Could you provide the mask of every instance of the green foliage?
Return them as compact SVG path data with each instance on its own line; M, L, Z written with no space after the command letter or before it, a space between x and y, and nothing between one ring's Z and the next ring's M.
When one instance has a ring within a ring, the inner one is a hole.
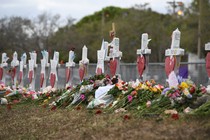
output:
M88 57L91 63L97 62L97 55L96 51L100 49L102 40L108 41L110 42L109 32L114 21L116 28L116 37L120 37L120 49L123 53L122 61L131 63L136 62L136 50L140 48L141 44L141 33L148 33L150 38L152 39L148 46L152 50L152 54L150 56L150 62L163 62L165 57L164 54L166 49L171 47L171 34L177 27L181 32L181 48L185 49L188 52L197 53L198 37L201 36L201 47L203 47L205 43L209 42L210 31L210 2L207 0L193 0L191 4L188 8L183 9L184 13L184 16L178 17L174 15L162 14L147 9L129 8L122 8L110 6L98 11L91 15L86 16L75 24L73 24L73 19L69 19L67 25L59 28L56 32L54 32L57 28L59 19L59 15L52 16L51 14L44 13L36 18L33 22L29 19L25 19L20 17L0 18L0 45L1 49L0 52L7 52L9 57L15 50L19 53L28 52L34 50L39 51L46 48L52 55L54 50L59 51L60 53L60 59L66 62L68 59L68 53L70 49L75 48L76 57L74 61L78 63L82 55L82 48L85 44L88 49ZM200 20L201 32L199 35L198 33L199 18ZM201 48L202 52L202 57L204 57L205 50ZM23 29L27 29L31 34L29 34ZM38 60L41 56L38 52ZM42 29L42 25L47 28Z
M171 42L171 35L173 31L178 27L182 34L181 39L181 48L185 49L187 53L188 52L192 52L196 53L197 49L197 39L198 15L192 12L193 8L191 7L186 10L186 15L182 17L175 17L168 14L161 14L154 12L150 10L140 10L132 8L127 9L123 9L116 7L108 7L96 12L92 15L86 16L73 26L67 28L65 27L59 30L51 40L55 42L51 45L57 44L58 48L62 51L63 49L63 56L67 55L67 50L69 50L69 46L76 47L75 52L77 56L75 60L77 63L81 58L82 48L85 44L88 49L88 57L92 63L96 63L97 59L96 51L100 49L102 39L110 42L109 33L111 29L112 22L114 22L116 27L116 37L120 37L120 49L123 53L122 62L136 62L136 50L140 48L141 44L141 33L148 33L150 38L152 39L148 46L152 51L152 55L150 55L150 62L163 62L165 57L164 58L165 49L170 48ZM207 34L201 38L207 38ZM67 57L63 57L64 60L67 61ZM204 41L202 41L203 46L204 46ZM207 42L207 39L204 40ZM59 46L63 46L62 48Z

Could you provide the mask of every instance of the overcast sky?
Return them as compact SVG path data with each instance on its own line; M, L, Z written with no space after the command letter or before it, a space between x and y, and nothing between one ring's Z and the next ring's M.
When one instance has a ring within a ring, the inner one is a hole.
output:
M155 11L162 13L166 13L167 11L167 1L174 1L172 0L0 0L0 18L6 16L20 16L29 18L33 18L37 16L39 14L43 12L48 12L52 14L60 14L62 18L70 17L74 18L78 20L87 15L93 14L95 12L100 10L105 7L110 6L116 6L120 7L127 8L134 6L135 4L139 4L150 3L149 7L150 6L154 12ZM178 0L183 2L187 5L189 5L189 3L193 0Z

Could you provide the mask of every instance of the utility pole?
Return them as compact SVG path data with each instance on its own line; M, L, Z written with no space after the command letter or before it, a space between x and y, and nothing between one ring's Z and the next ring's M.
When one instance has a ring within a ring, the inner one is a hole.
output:
M105 22L104 11L102 11L101 24L101 34L102 40L104 37L104 33L103 35L105 24Z
M201 46L201 16L202 4L202 0L199 0L199 9L198 22L198 40L197 53L198 58L200 58Z
M167 2L172 8L173 10L173 15L176 15L176 8L178 7L182 7L184 5L183 2L179 1L180 2L177 2L175 0Z

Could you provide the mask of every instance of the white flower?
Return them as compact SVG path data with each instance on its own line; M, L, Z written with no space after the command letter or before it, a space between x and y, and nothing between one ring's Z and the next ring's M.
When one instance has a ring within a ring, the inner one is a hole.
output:
M115 106L118 102L118 100L117 100L113 102L112 106Z
M206 89L207 93L210 94L210 85L208 85Z
M1 99L1 104L8 104L8 102L6 98L1 98L0 101Z

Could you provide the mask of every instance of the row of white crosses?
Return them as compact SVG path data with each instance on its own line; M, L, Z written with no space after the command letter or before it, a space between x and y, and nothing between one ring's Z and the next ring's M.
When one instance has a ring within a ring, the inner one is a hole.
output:
M180 41L181 33L177 28L172 34L172 39L171 48L166 50L165 53L166 58L165 61L165 71L168 79L166 80L169 82L169 86L177 86L178 82L177 77L180 64L181 56L184 55L184 49L181 49L180 46ZM138 49L137 52L137 67L139 74L141 80L147 80L148 68L149 58L149 54L151 54L151 50L149 49L148 48L148 44L151 39L148 39L148 35L147 33L143 33L142 35L141 42L141 49ZM209 45L209 49L210 51L210 47ZM209 52L209 56L210 58L210 54ZM210 69L210 64L209 67ZM209 76L210 78L210 73Z
M98 60L96 70L96 74L105 73L105 62L109 62L110 66L110 72L112 76L120 73L120 59L122 56L122 52L119 51L119 38L115 38L115 28L113 23L112 25L112 31L109 33L112 38L111 44L105 41L102 42L101 49L97 51L97 56ZM165 66L165 70L168 77L173 72L177 75L180 62L181 55L184 55L184 50L180 48L180 39L181 33L177 28L172 35L172 41L171 48L166 50L165 55L166 55ZM149 54L151 54L151 49L148 49L148 44L151 39L148 39L148 33L143 33L141 40L141 49L137 49L137 66L140 78L146 80L148 72ZM57 67L59 67L59 52L55 52L53 57L50 61L51 70L50 73L50 86L57 88L57 83L58 79L57 72ZM35 91L35 81L36 77L35 73L37 65L36 62L36 52L31 52L30 55L28 76L30 84L30 88ZM73 71L75 64L73 61L75 57L74 52L70 50L69 55L69 60L66 64L66 86L72 86L73 75ZM87 75L89 60L87 57L87 48L85 45L82 50L82 59L79 63L79 73L81 82L86 75ZM49 56L47 51L42 51L43 58L41 61L41 72L40 85L41 89L45 88L46 84L46 70L49 66L48 59ZM8 58L4 52L2 55L2 60L0 72L0 80L5 82L5 69L8 65L7 62ZM13 70L13 76L12 74L13 83L16 83L17 79L16 69L20 62L17 59L17 55L16 51L13 55L13 59L11 63ZM24 68L26 68L26 61L27 57L25 53L21 58L20 67L20 74L19 78L23 79L24 72ZM20 82L23 86L23 80L20 80ZM207 44L208 48L210 49L209 44ZM16 86L16 84L13 85ZM110 51L109 49L110 46Z
M101 49L97 51L97 56L98 62L97 60L96 74L100 74L105 73L105 64L108 64L109 62L110 72L111 76L117 75L120 76L120 60L122 56L122 52L119 49L119 38L116 38L115 35L115 26L113 22L112 24L112 30L110 32L111 41L109 44L108 42L103 40L102 42Z
M24 75L26 75L25 71L26 73L27 63L26 65L27 56L25 52L21 57L21 61L19 63L17 51L13 53L13 58L11 62L11 73L13 88L16 89L17 79L17 68L19 65L19 86L23 87L24 83ZM36 71L37 65L37 56L36 52L29 52L30 56L30 60L28 62L28 71L29 87L30 90L35 90ZM48 60L49 56L47 51L42 51L43 58L41 61L41 76L40 81L41 89L45 88L46 86L46 72L45 68L50 66L49 65ZM7 62L9 58L7 57L6 53L2 53L2 61L0 65L0 81L4 83L6 83L6 70L8 66L8 64ZM51 75L54 74L56 75L55 81L57 81L57 74L56 67L60 65L58 64L59 60L59 53L55 51L53 60L51 60ZM51 76L50 78L52 82L50 83L53 83L54 77ZM57 86L55 82L53 86L53 84L50 84L54 87L55 84Z
M40 83L40 90L42 91L46 86L47 79L46 77L47 71L50 65L50 77L49 75L50 83L51 87L57 88L58 77L57 68L60 67L59 60L59 52L54 51L54 54L53 59L50 60L50 64L48 63L49 59L49 53L45 50L41 52L43 57L41 60L41 64ZM18 59L18 55L16 51L13 54L13 58L11 62L11 71L12 83L13 89L16 89L17 79L17 68L19 65L19 75L18 79L19 83L19 86L22 87L24 86L24 75L26 75L26 73L27 63L26 65L27 56L25 52L21 57L21 61L19 63ZM33 91L35 90L36 73L37 67L37 53L35 52L29 52L30 56L30 60L28 62L28 71L27 76L29 80L29 89ZM66 64L66 86L73 86L73 70L75 66L75 64L74 60L75 56L74 51L69 51L69 60ZM87 48L88 47L84 46L82 52L82 60L79 62L80 66L79 70L80 80L82 81L85 75L86 76L87 74L87 70L89 62L88 58L87 57ZM2 61L0 65L0 81L4 83L6 83L6 70L8 66L7 62L9 58L8 58L6 53L2 53Z

